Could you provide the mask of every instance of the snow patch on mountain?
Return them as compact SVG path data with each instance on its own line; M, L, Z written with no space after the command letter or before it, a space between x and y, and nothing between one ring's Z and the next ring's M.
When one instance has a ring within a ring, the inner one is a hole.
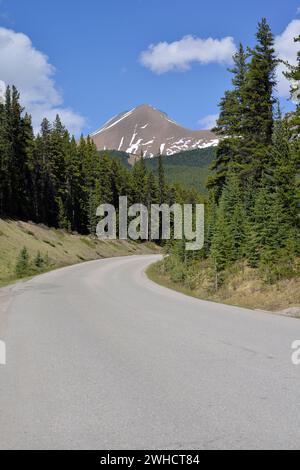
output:
M120 151L122 147L124 140L124 136L122 136L118 149L118 151Z

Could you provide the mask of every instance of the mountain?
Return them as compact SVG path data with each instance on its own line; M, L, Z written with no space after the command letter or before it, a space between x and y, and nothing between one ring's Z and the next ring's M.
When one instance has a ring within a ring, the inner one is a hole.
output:
M213 132L204 130L192 130L184 128L171 119L163 112L149 105L145 104L126 112L124 112L112 118L102 127L90 135L96 145L98 150L104 150L108 149L121 151L136 155L143 153L144 157L153 157L159 153L166 155L170 155L178 153L182 151L205 148L217 145L218 141L216 136Z

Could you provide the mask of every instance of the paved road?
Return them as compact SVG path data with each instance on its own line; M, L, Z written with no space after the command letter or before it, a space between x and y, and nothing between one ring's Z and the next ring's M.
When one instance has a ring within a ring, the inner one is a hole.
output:
M0 366L0 448L44 449L51 448L78 449L181 448L201 449L230 448L300 448L300 367L291 364L291 342L300 338L300 324L299 320L197 300L158 286L145 278L144 268L158 256L151 255L95 261L45 274L13 288L12 303L0 320L0 336L7 344L7 366Z

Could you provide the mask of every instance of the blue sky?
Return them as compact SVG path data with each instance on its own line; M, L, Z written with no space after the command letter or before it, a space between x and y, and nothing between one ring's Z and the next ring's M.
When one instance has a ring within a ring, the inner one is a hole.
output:
M143 103L148 103L166 112L185 127L200 128L211 119L198 122L204 117L217 114L219 100L230 83L230 75L226 69L229 63L230 48L241 41L247 45L253 45L256 26L261 17L266 16L286 56L292 59L295 55L295 45L287 46L287 36L300 31L300 0L281 1L277 0L254 0L247 2L233 0L221 1L181 0L73 0L53 0L46 2L38 0L0 0L0 75L0 80L16 83L24 94L24 101L38 122L43 113L51 117L58 110L73 131L92 132L113 115ZM286 110L290 109L286 94L282 91L282 104ZM223 57L215 56L219 46L224 48ZM142 51L149 51L147 57L142 64L141 57ZM219 42L214 46L207 43L207 37ZM8 41L15 43L8 49ZM182 39L187 36L191 36L187 42ZM149 50L151 43L155 49Z

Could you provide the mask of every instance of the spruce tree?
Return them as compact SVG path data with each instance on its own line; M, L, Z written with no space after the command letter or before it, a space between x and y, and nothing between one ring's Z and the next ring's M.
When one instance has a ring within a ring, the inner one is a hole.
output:
M30 274L29 254L28 251L26 247L23 247L18 256L15 268L15 272L18 277L23 277Z
M0 102L0 217L7 215L7 195L9 182L8 161L8 154L7 150L8 145L6 129L6 111L4 103Z
M232 83L234 89L225 92L224 96L220 102L220 112L217 124L214 130L220 138L219 146L217 146L216 157L210 168L216 173L208 179L208 188L215 189L215 193L217 200L221 196L222 190L225 184L228 172L239 166L243 158L243 148L241 139L244 132L243 126L244 126L245 105L243 93L248 66L247 63L247 56L241 43L239 49L233 56L234 67L228 70L233 74Z
M232 249L233 243L228 222L227 205L226 196L223 191L216 215L216 220L214 228L214 232L211 243L210 254L213 266L214 278L214 285L216 290L218 289L222 281L221 274L231 262L232 258Z
M245 175L254 175L257 179L261 178L264 169L268 164L268 159L272 142L273 126L273 108L275 101L273 93L276 84L275 75L276 66L278 62L276 58L274 46L274 38L269 26L265 18L258 24L256 37L257 43L253 49L249 49L251 58L245 78L245 83L242 89L242 97L244 104L243 135L244 158L242 162L245 166L244 171Z
M158 175L159 195L159 204L160 204L164 203L166 194L165 195L166 190L165 175L163 162L163 158L161 152L159 152L158 159Z
M291 225L293 225L297 218L297 210L296 181L297 169L296 160L292 152L291 145L289 140L288 123L286 119L283 120L279 111L274 125L274 129L272 141L272 146L270 164L270 168L265 172L269 179L268 183L271 188L282 205Z
M147 195L145 190L146 186L147 178L147 172L144 159L142 156L138 161L136 161L132 170L131 179L132 183L131 188L132 186L132 203L138 203L147 204Z

